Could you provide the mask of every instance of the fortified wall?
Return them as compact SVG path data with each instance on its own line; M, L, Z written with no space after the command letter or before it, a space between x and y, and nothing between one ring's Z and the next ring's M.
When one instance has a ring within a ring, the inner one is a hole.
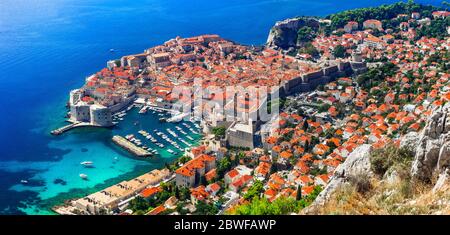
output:
M320 70L308 73L296 78L290 80L285 82L281 86L280 95L288 95L299 92L308 92L313 90L319 85L328 83L335 80L340 77L348 76L354 74L358 74L366 70L366 64L361 62L337 62L337 64L325 67Z

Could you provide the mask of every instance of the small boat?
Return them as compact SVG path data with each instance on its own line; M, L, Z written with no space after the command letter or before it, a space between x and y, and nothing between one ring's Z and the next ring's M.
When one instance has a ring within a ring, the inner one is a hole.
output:
M112 48L108 51L112 52L115 52L115 49Z
M180 141L186 145L190 147L193 145L189 143L183 139L179 138Z
M192 128L189 128L189 131L194 134L198 134L199 133Z
M141 114L145 114L147 111L147 106L145 106L141 109L140 109L139 113Z
M178 137L178 135L173 131L169 128L167 128L166 131L171 135L174 137Z
M83 180L87 180L88 176L85 174L79 174L79 177L83 179Z
M90 167L93 166L93 162L91 161L84 161L80 163L82 165L86 167Z
M23 184L28 184L28 181L26 180L21 180L20 182Z
M166 151L172 154L176 153L171 149L169 149Z

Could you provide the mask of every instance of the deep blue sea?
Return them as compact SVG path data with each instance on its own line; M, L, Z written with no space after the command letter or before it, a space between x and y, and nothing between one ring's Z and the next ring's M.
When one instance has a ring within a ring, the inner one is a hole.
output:
M82 85L85 77L105 67L107 60L142 51L177 36L185 37L211 33L245 44L263 44L266 40L270 27L278 20L301 15L323 16L340 10L397 2L393 0L322 0L318 1L300 0L90 0L0 0L0 214L49 214L51 206L73 197L80 197L99 189L163 166L165 162L171 161L176 157L160 150L162 154L154 159L144 160L133 157L112 145L110 139L113 134L135 134L140 128L150 131L156 128L166 129L157 122L158 116L153 114L139 115L135 109L115 129L85 129L75 130L58 137L48 135L49 131L64 124L65 106L69 91ZM96 168L86 169L80 166L80 161L93 161ZM424 0L419 2L439 5L442 0ZM83 181L77 176L81 173L89 174L89 181ZM133 125L134 120L140 120L139 126ZM25 185L19 182L24 179L30 182ZM114 53L108 51L112 48L116 49Z

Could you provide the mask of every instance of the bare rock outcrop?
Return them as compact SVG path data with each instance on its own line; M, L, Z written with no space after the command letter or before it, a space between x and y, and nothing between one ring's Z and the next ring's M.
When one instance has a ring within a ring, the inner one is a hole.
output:
M418 179L424 181L431 181L433 174L440 174L450 166L450 119L449 115L450 111L450 105L444 105L446 106L436 108L432 113L426 122L426 126L419 135L415 151L415 158L412 164L411 173L414 179Z
M442 107L438 107L434 109L429 117L425 122L425 126L423 130L419 132L411 132L402 137L400 141L400 147L404 147L413 152L414 156L410 171L412 177L412 181L434 182L433 177L439 176L431 192L425 195L433 197L439 193L448 190L450 183L450 103ZM371 170L371 163L370 159L371 151L371 146L366 144L358 147L348 156L345 162L338 166L328 184L311 205L303 210L302 213L309 214L320 213L320 208L323 208L337 190L351 184L354 177L370 177L375 175ZM392 171L388 171L380 182L391 183L399 182L402 178L394 168ZM413 200L408 204L415 205L417 201ZM449 202L445 199L439 200Z
M400 148L405 148L413 152L414 155L417 148L417 144L419 140L419 133L417 132L412 131L403 136L400 142Z
M298 18L287 19L282 21L278 21L271 29L268 37L267 44L268 47L277 48L288 49L292 47L297 47L297 33L299 29L305 26L308 26L312 28L319 28L320 24L318 20L314 18L304 17L300 17Z
M370 155L371 149L371 145L365 144L356 148L347 158L345 162L338 166L333 175L330 179L328 185L324 189L318 196L310 207L311 210L316 206L320 206L324 204L332 195L337 189L342 188L345 184L349 184L352 177L359 177L364 176L369 177L374 174L371 170Z

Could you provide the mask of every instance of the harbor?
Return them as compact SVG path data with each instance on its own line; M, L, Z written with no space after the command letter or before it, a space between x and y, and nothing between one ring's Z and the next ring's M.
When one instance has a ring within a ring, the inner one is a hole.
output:
M152 106L145 103L138 98L133 104L126 109L113 115L113 120L118 126L130 125L134 131L126 132L122 132L122 138L120 142L117 142L118 138L113 142L136 156L143 156L135 152L138 148L140 153L146 152L150 156L160 155L164 152L172 156L176 156L184 152L186 148L191 148L200 137L200 126L192 120L188 121L181 119L174 121L169 121L174 114L167 109ZM151 128L145 124L148 119L159 120L159 124L152 126L158 128ZM174 116L180 117L179 114ZM125 118L128 114L130 117ZM131 147L135 150L130 150Z
M125 150L132 156L138 157L144 161L170 162L183 154L189 148L196 146L201 137L199 124L193 121L181 121L176 123L166 122L158 122L158 118L166 118L171 114L165 110L160 109L146 108L146 112L142 112L144 105L135 103L122 111L114 114L115 127L105 131L114 133L110 140L114 144ZM162 182L168 182L174 179L174 175L172 175L165 169L159 170L155 169L150 172L136 177L130 180L125 180L103 189L97 191L88 195L70 199L59 205L52 208L52 211L62 215L117 213L123 210L128 204L133 199L144 189L154 187L158 185ZM80 181L87 183L96 179L92 172L96 169L97 161L87 158L79 163L81 167L78 177ZM117 158L113 158L111 163L115 164L118 162Z
M46 167L47 171L37 173L35 178L44 179L44 183L41 187L36 180L26 175L16 181L15 190L29 190L38 194L49 205L62 204L66 201L75 198L80 198L86 196L81 189L86 189L90 194L92 189L100 190L122 181L131 179L154 169L161 169L165 164L173 161L184 154L186 148L197 146L202 135L191 133L184 123L198 133L195 122L183 120L177 123L163 122L159 121L160 118L168 118L171 114L163 109L149 109L144 113L138 113L143 108L142 104L133 103L113 115L114 126L110 128L90 128L82 127L68 130L58 138L51 137L51 147L55 147L60 145L69 146L68 153L51 167ZM146 150L151 153L151 157L139 157L117 145L112 139L116 135L125 138L131 134L135 139L132 143ZM42 208L28 206L21 209L26 214L43 213L35 210L45 210L45 213L55 213L50 207ZM176 134L177 138L170 134L167 129ZM61 114L67 110L61 110ZM85 144L89 139L89 145ZM32 169L37 166L31 165ZM158 131L162 133L157 135Z

